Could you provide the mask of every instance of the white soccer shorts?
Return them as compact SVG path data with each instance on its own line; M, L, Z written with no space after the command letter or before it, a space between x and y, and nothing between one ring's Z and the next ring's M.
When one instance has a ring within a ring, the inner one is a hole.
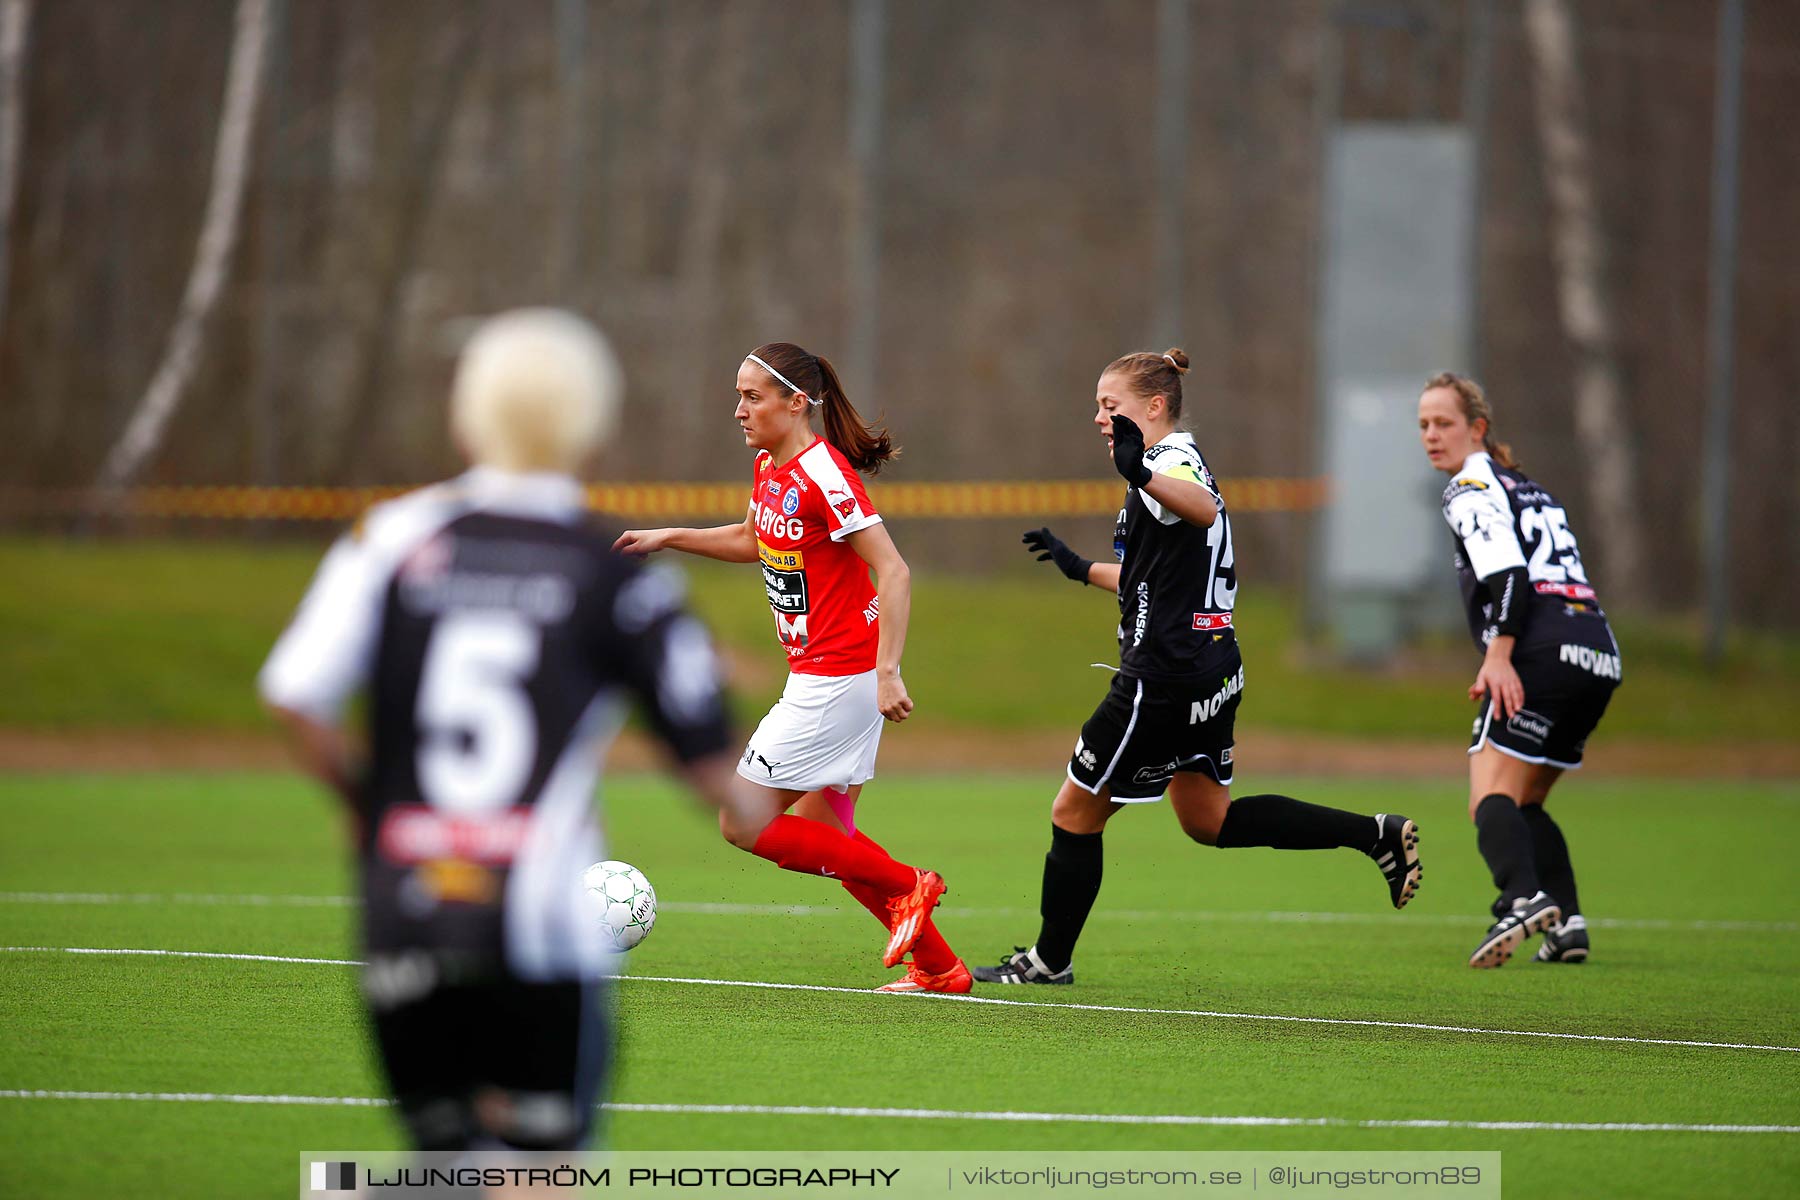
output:
M877 674L872 671L843 677L791 673L780 699L758 725L736 769L743 777L772 788L800 791L827 789L844 790L872 778L884 720L877 706Z

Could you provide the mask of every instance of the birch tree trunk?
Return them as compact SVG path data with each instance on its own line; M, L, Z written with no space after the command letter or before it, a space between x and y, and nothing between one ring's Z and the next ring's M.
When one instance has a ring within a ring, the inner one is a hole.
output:
M200 360L207 324L230 272L251 165L250 149L263 79L269 15L267 0L239 0L224 100L215 147L211 187L191 271L165 352L127 427L109 452L95 485L101 492L115 494L131 483L161 445L167 429Z
M1624 407L1624 387L1612 301L1605 278L1604 243L1596 201L1588 120L1576 64L1574 20L1569 0L1525 0L1524 21L1534 72L1536 115L1551 205L1552 241L1561 323L1577 358L1573 397L1575 431L1584 460L1588 463L1594 525L1613 593L1641 594L1646 583L1638 499L1638 463Z
M24 128L24 73L32 6L31 0L0 0L0 333L5 327L7 294L9 289L13 217L18 192Z

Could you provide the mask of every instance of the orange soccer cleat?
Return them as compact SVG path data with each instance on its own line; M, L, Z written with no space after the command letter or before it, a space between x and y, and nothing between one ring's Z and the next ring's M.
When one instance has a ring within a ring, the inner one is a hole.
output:
M925 926L927 916L947 889L942 877L935 872L919 869L916 873L914 887L908 892L889 898L888 907L891 915L890 934L883 957L883 966L896 967L910 950Z
M915 964L909 964L906 975L873 990L880 992L901 993L934 992L948 994L968 994L972 989L973 979L963 960L958 959L950 970L939 974L927 974Z

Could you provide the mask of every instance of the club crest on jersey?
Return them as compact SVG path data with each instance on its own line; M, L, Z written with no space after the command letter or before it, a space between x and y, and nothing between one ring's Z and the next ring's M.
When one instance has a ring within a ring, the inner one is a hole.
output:
M797 488L789 487L782 499L782 511L789 516L794 516L799 506L799 494Z

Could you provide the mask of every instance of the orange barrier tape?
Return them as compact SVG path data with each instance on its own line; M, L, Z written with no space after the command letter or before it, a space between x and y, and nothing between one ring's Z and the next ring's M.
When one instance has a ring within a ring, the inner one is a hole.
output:
M0 516L107 516L238 520L351 521L371 505L412 489L394 486L359 488L275 488L240 486L147 487L129 491L114 504L97 492L0 490ZM1110 516L1117 512L1124 490L1117 479L1031 482L926 482L871 485L871 499L878 511L892 516L948 519ZM751 489L744 483L628 483L591 485L586 491L592 509L632 520L684 517L728 521L744 515ZM1328 479L1243 478L1220 481L1232 512L1303 512L1321 508L1330 496Z

